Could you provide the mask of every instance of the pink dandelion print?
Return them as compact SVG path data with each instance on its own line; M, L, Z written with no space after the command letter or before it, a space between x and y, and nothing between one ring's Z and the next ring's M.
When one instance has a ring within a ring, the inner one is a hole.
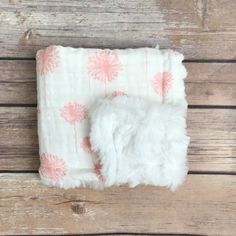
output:
M104 181L105 179L101 172L102 166L100 162L97 162L94 166L94 172L97 177L100 181Z
M62 179L66 174L67 173L67 169L66 164L64 160L55 155L49 154L42 154L40 157L40 166L39 171L40 175L51 180L56 181Z
M76 125L78 122L82 122L86 117L86 111L84 106L80 104L76 103L74 103L70 102L63 107L61 111L61 115L64 119L64 120L72 125L73 125L74 133L75 147L77 153L77 136Z
M157 94L158 92L158 94L163 97L164 96L167 94L171 86L172 82L172 74L169 72L158 72L155 76L153 80L152 79L152 84L153 88Z
M37 56L36 55L38 73L43 76L48 76L46 75L50 72L53 72L55 68L57 68L59 64L59 54L58 50L56 46L50 46L43 50L38 51Z
M91 154L92 153L91 144L88 136L84 137L84 138L81 144L81 148L87 153Z
M91 54L88 58L88 65L87 67L89 75L94 79L102 82L105 84L113 81L118 75L122 69L122 65L119 60L117 53L113 51L105 50L104 50Z
M36 54L37 66L37 71L40 76L42 76L42 77L44 81L43 85L44 87L44 92L46 106L47 104L47 91L46 78L45 78L49 73L54 71L59 65L59 54L58 50L56 46L50 46L43 50L38 51L37 56Z
M119 96L127 96L127 94L125 92L121 91L114 91L111 95L113 98Z

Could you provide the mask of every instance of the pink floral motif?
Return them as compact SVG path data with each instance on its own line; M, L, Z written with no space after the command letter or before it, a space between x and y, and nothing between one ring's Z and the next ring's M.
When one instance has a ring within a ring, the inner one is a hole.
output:
M66 104L63 108L61 112L62 117L68 122L73 125L74 124L78 122L82 122L86 117L86 113L85 108L83 105L73 102L75 103L69 102L71 103Z
M37 63L38 73L43 76L46 76L49 72L53 72L54 69L59 66L59 54L58 50L56 46L50 46L43 50L38 51L36 58L37 59Z
M117 54L113 51L106 50L102 50L102 51L97 52L89 56L88 67L88 72L91 77L104 83L110 82L116 78L121 70L122 70L122 66L120 62Z
M97 162L94 166L94 172L99 180L102 181L106 180L105 179L101 172L102 166L103 165L99 162Z
M66 175L67 171L67 169L65 161L57 156L56 155L48 154L43 153L40 157L40 165L39 172L42 176L51 180L56 181L61 179Z
M121 91L114 91L111 95L113 98L119 96L127 96L127 94L125 92Z
M50 46L43 50L38 51L38 52L36 56L37 64L37 70L39 75L43 76L43 83L45 102L47 108L47 81L45 77L49 74L48 73L55 71L53 70L58 67L60 62L59 54L58 50L56 46Z
M172 78L172 74L169 72L158 72L154 77L154 79L152 81L152 85L154 90L161 96L165 96L168 92L171 86L173 77Z
M76 103L74 103L70 102L63 107L61 111L61 115L64 119L64 120L72 125L73 125L74 132L75 148L77 152L77 136L76 125L78 122L82 122L86 117L86 111L84 106L80 104Z
M84 137L84 138L81 144L82 149L86 152L91 154L92 153L91 144L88 136Z

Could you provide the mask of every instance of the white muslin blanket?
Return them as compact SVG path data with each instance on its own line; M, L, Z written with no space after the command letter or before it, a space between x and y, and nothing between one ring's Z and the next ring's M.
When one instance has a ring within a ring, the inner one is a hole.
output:
M186 76L186 71L182 63L183 55L171 50L160 50L156 48L147 48L119 50L74 48L58 46L51 46L43 50L39 50L36 57L37 63L38 117L38 127L40 162L39 174L45 184L67 188L83 186L90 186L96 188L108 187L114 185L127 184L132 187L141 184L147 184L171 187L173 189L182 183L187 173L186 158L189 139L186 135L186 122L185 118L187 106L184 89L184 80Z

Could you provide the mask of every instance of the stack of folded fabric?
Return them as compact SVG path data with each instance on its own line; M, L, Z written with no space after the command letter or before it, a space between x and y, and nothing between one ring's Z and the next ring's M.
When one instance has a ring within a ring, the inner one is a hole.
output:
M67 188L85 186L100 188L116 185L127 184L132 187L141 184L146 184L164 186L174 189L183 182L187 173L186 157L189 139L186 135L186 117L187 103L185 97L184 80L187 73L182 63L183 55L171 50L160 50L156 48L147 48L119 50L74 48L58 46L51 46L43 50L39 50L36 57L37 63L38 117L38 126L40 161L39 175L45 184Z

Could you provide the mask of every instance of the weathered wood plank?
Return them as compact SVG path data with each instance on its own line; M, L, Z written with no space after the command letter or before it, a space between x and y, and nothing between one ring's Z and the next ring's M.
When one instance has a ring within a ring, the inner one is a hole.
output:
M209 29L212 31L228 31L235 32L236 30L236 16L235 12L236 6L236 1L226 0L216 0L218 1L212 0L208 0L206 1L205 2L205 10L206 12L205 17L206 25L205 23L206 30ZM204 1L202 1L202 6L204 9ZM220 9L219 6L223 6Z
M36 88L36 68L35 61L16 61L0 60L0 103L5 104L36 104L36 95L37 97Z
M231 172L235 172L236 168L236 128L235 124L236 118L236 110L232 109L189 109L188 114L188 133L191 138L191 143L189 151L189 160L190 170L195 171L210 171ZM0 114L0 170L37 170L39 165L38 148L36 125L36 108L28 108L0 107Z
M188 103L191 105L236 105L236 63L185 63L188 72L188 76L186 80L186 91Z
M190 105L236 105L236 81L235 77L236 71L236 63L185 63L188 73L188 77L186 81L186 88L187 98ZM0 60L0 103L5 104L36 104L36 86L35 63L34 61L10 60Z
M148 187L142 186L132 189L125 187L115 187L107 189L103 191L95 191L87 189L81 189L63 190L42 186L39 182L39 178L37 174L0 174L0 223L0 232L5 235L26 234L64 234L97 233L125 232L130 233L150 233L214 235L235 235L236 229L236 176L216 175L217 176L205 175L189 175L184 185L175 192L172 192L166 189L157 187Z
M225 0L218 1L202 0L152 0L148 1L136 0L125 1L121 0L111 1L90 0L86 1L61 1L53 0L49 1L43 0L36 1L18 0L3 0L0 4L0 57L34 57L37 49L53 44L60 44L65 46L84 47L119 47L117 48L148 46L154 46L158 43L163 48L171 48L181 51L187 58L202 59L235 59L236 37L236 31L235 29L236 17L234 13L235 5L235 1Z

